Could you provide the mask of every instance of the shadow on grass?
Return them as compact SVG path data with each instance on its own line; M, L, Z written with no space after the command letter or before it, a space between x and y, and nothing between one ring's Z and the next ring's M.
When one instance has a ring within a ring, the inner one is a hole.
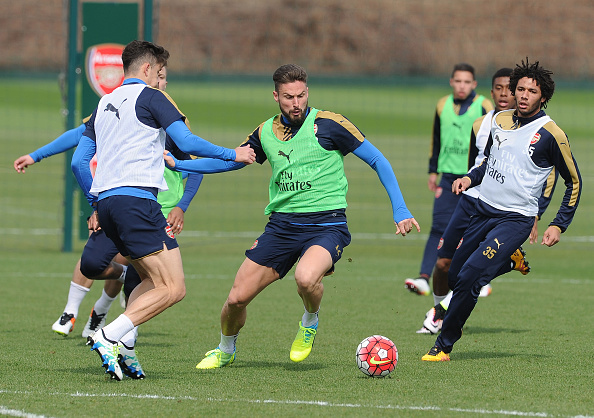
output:
M532 330L528 329L520 329L500 327L489 327L473 326L468 327L464 327L463 335L484 334L508 333L511 334L519 334L529 332Z
M498 351L483 351L461 352L457 352L453 351L450 355L452 361L461 360L473 360L496 359L517 357L526 358L537 358L541 359L544 357L551 357L538 352L532 354L524 352L522 353L518 353Z
M301 372L306 371L319 370L327 368L328 366L324 364L320 363L301 363L285 362L263 361L242 361L239 363L234 364L230 367L237 368L264 368L262 369L271 368L281 368L286 371L293 372Z

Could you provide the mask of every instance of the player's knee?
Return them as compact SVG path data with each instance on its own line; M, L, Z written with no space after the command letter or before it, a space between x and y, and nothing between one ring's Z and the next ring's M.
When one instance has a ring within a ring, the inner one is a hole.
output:
M94 257L81 257L80 269L82 274L86 277L90 279L96 279L102 274L109 264L98 258Z
M448 277L448 281L450 289L458 291L462 291L466 292L468 291L472 292L477 282L481 276L481 271L471 266L464 266L456 276L455 278L450 274ZM480 292L480 287L478 289Z
M305 272L301 271L300 273L296 272L295 277L296 283L300 294L305 293L313 293L318 287L320 283L320 278L318 274L315 274L310 271Z
M438 258L436 262L435 268L441 273L447 273L449 270L451 263L452 260L447 258Z
M231 292L233 293L230 293L227 299L226 304L231 310L240 310L246 308L249 302L246 298L242 298L241 295Z
M182 279L181 283L176 283L175 285L169 286L169 296L170 304L172 305L179 302L180 301L185 297L186 293L186 288L185 283Z

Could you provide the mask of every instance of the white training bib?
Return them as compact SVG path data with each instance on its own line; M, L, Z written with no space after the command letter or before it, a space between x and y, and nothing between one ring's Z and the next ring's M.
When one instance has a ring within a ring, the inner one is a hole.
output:
M528 216L536 216L538 212L538 200L542 193L542 187L553 167L543 168L536 165L531 158L531 143L537 142L540 138L538 131L552 119L548 116L544 116L529 124L510 130L502 129L497 123L497 115L492 119L491 133L493 142L487 162L486 172L481 184L479 199L499 210L515 212ZM513 109L506 112L513 112Z

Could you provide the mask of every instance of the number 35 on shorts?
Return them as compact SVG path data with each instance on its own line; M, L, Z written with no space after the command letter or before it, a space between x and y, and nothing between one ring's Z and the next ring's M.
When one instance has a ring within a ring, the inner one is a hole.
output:
M497 250L489 246L483 251L483 255L485 255L488 259L492 259L495 255L497 252Z

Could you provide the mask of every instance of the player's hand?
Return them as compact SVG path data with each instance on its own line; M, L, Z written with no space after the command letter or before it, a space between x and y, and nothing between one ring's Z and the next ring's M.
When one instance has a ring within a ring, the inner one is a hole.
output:
M254 150L248 145L246 146L242 146L235 148L236 156L235 162L241 162L247 164L251 164L255 161L256 157Z
M171 226L172 232L177 235L182 232L184 225L184 211L178 207L174 207L170 212L167 218L167 223Z
M532 244L536 243L538 240L538 229L537 225L538 219L538 217L539 216L535 217L535 221L532 229L529 236L529 243Z
M396 228L396 235L400 234L405 237L408 233L412 231L413 226L415 226L418 232L420 232L420 227L416 220L413 218L408 218L399 222L395 222Z
M455 180L452 185L452 193L454 193L458 195L464 191L467 190L470 185L470 181L467 177L463 177Z
M435 173L431 173L429 174L428 183L428 187L430 191L434 192L436 191L438 187L437 180L438 175Z
M165 150L163 153L163 155L167 168L173 169L176 167L177 163L177 161L170 152Z
M94 211L91 215L87 221L88 227L90 231L96 232L101 229L99 222L98 215L97 211Z
M546 230L543 236L543 238L541 244L550 247L554 245L560 241L560 238L561 232L559 228L555 226L549 226Z
M15 170L19 173L25 173L25 169L29 166L34 164L35 162L31 156L27 154L20 157L15 160L13 164Z

